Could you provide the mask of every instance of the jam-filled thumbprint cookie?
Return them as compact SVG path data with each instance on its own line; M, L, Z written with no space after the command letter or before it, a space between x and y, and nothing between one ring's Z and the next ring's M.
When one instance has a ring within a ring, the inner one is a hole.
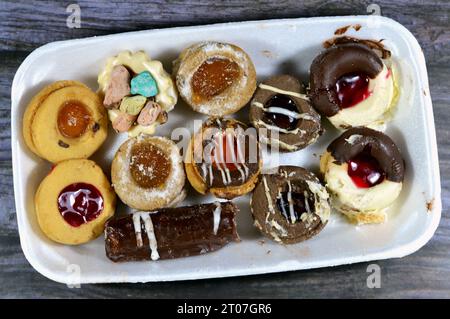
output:
M328 222L331 210L329 202L329 196L326 189L315 175L303 168L294 166L280 166L272 171L261 175L260 181L254 191L251 201L251 209L255 226L266 236L280 243L287 244L292 244L306 240L318 234Z
M49 239L59 243L71 245L83 244L96 238L103 233L105 222L114 215L115 210L116 196L107 178L100 167L95 162L84 159L73 159L59 162L44 179L41 183L35 195L35 210L40 228Z
M111 170L111 177L114 189L119 197L124 203L133 208L139 210L153 210L174 205L183 200L186 194L184 190L185 178L182 159L179 149L174 142L166 138L141 134L136 137L129 139L120 146L113 160Z
M217 197L229 199L243 195L253 190L262 166L262 160L260 152L260 148L255 130L249 132L246 125L233 119L212 118L203 123L202 127L192 138L188 147L185 159L185 166L186 174L190 183L199 193L203 194L210 193Z
M183 100L195 111L212 116L222 116L231 114L236 112L248 103L252 96L256 88L256 74L254 65L247 53L237 46L232 44L213 42L201 42L184 49L178 58L173 64L173 73L179 93Z
M322 115L327 117L336 128L343 130L358 126L367 126L380 129L390 117L390 112L395 104L398 89L394 74L390 51L380 47L374 48L371 44L379 42L349 39L345 41L336 41L313 60L310 70L310 95L312 104Z
M103 106L108 109L108 115L116 132L128 132L129 136L136 136L141 133L153 134L157 126L166 122L168 118L168 114L174 107L177 101L177 93L173 82L169 74L164 70L161 61L152 60L144 51L133 52L124 51L108 59L104 68L98 76L98 82L103 98Z
M304 93L301 83L294 77L289 75L281 75L270 78L259 84L258 88L252 100L250 110L250 120L253 126L259 129L259 138L260 142L277 147L283 151L295 151L303 148L315 142L322 133L321 120L320 116L312 107L307 96Z
M348 130L330 144L325 153L321 157L320 170L324 174L324 178L332 199L333 206L346 216L351 222L359 224L370 223L380 223L386 221L386 209L394 202L401 192L405 170L404 161L398 148L391 138L381 132L369 128L357 127Z
M23 134L25 143L31 151L40 157L54 163L73 158L88 158L102 145L107 136L107 116L98 95L81 82L68 80L55 82L45 87L33 97L26 109L23 119Z

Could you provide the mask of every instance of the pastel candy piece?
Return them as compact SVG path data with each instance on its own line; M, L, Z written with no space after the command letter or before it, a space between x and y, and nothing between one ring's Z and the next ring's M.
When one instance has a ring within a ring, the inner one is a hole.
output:
M120 105L121 99L130 94L130 74L128 70L122 65L116 65L112 71L111 76L110 82L106 90L104 100L104 106L111 109L116 108Z
M159 104L153 101L149 101L141 111L137 119L137 123L140 125L144 126L148 126L154 123L157 119L161 111L161 108Z
M131 115L138 115L144 106L146 102L146 97L139 95L135 95L137 96L127 97L123 98L121 103L120 106L120 111L124 112Z
M155 96L158 94L158 90L156 82L152 75L147 71L143 71L145 72L142 72L136 76L131 80L131 94L137 94L141 95L145 97L150 97Z
M120 133L128 131L132 126L136 119L136 115L131 115L126 113L120 112L112 123L113 129Z

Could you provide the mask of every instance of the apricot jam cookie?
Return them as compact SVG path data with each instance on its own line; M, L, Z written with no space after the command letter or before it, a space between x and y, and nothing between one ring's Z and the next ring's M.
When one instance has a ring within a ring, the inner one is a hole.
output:
M251 202L251 209L255 226L266 236L278 242L286 244L292 244L306 240L318 234L328 222L331 210L329 202L329 196L325 188L314 174L301 167L291 166L280 166L272 171L261 175L261 179L254 191Z
M59 243L73 245L85 243L96 238L103 233L105 222L115 213L116 196L107 178L100 167L95 162L84 159L73 159L58 163L44 179L41 183L35 195L35 208L38 222L41 229L48 238Z
M167 113L173 109L177 101L177 93L173 82L169 74L164 70L161 62L153 60L143 51L134 52L124 51L108 59L104 68L98 76L98 82L100 91L103 96L103 103L106 108L113 127L118 132L128 132L129 136L136 136L142 133L153 134L157 126L167 121Z
M81 82L73 81L58 81L42 89L29 103L23 117L23 134L25 143L33 153L54 163L73 158L86 158L92 155L103 143L107 135L107 116L98 96Z
M259 129L259 138L260 142L277 147L283 151L295 151L303 148L315 142L323 132L321 124L321 120L320 116L312 107L308 97L304 94L301 83L294 77L289 75L280 75L272 77L261 83L260 83L251 103L250 112L250 120L253 126Z
M233 119L229 119L209 118L202 126L201 130L195 134L189 144L185 159L185 168L188 179L192 186L201 194L211 193L216 197L228 199L243 195L253 190L262 166L262 159L259 144L257 140L256 131L252 130L248 131L246 125Z
M181 97L193 110L205 114L215 116L221 116L231 114L236 112L248 103L252 96L256 88L256 74L254 65L247 53L237 46L230 44L214 42L202 42L193 45L183 50L178 59L174 61L173 73L176 80L176 84Z
M174 205L183 200L185 196L184 186L185 180L185 176L180 151L174 142L164 137L154 137L143 134L130 139L121 145L114 158L112 164L111 173L113 186L117 194L122 201L129 206L135 209L142 210L153 210Z

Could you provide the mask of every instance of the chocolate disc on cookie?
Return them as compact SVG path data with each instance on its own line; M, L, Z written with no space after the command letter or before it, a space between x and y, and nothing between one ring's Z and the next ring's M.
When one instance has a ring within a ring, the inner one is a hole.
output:
M319 233L326 224L329 218L330 214L329 196L325 188L314 174L301 167L291 166L280 166L273 173L267 174L262 174L260 181L253 193L251 204L251 209L255 226L266 236L280 243L289 244L300 242L308 239Z
M250 120L254 127L259 128L259 137L260 141L273 146L278 146L280 150L287 151L295 151L303 148L315 142L322 132L320 116L312 107L306 95L301 93L303 88L300 83L296 78L289 75L279 75L271 78L260 84L251 103L250 114Z

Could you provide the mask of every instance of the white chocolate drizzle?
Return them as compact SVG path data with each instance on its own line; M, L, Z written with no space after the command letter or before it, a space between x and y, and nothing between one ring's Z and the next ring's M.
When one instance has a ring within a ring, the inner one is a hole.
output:
M261 103L253 100L252 105L262 109L264 112L268 112L273 113L285 115L296 119L301 119L313 121L316 121L316 118L308 114L304 113L297 113L297 112L278 107L269 107L267 108Z
M141 226L141 219L144 223L144 227L146 231L149 243L150 252L151 260L158 260L160 257L157 248L157 242L151 217L149 212L135 212L132 217L133 221L134 230L135 230L137 246L142 248L143 243L142 239Z
M292 198L292 185L290 180L288 178L287 182L288 186L287 199L288 199L289 211L291 219L291 223L295 223L297 219L295 215L293 199Z
M277 93L293 96L304 100L309 100L308 96L305 94L301 94L301 93L283 90L269 85L261 83L258 87L264 90L268 90Z
M215 204L216 206L215 210L213 212L213 231L214 235L217 235L218 229L220 224L221 216L221 204L220 202L216 202Z
M272 130L287 134L296 134L300 132L301 134L305 134L307 132L298 128L297 128L293 130L288 130L281 128L280 127L271 125L261 120L257 120L256 123L256 124L261 125L269 129L270 130Z
M233 140L233 136L232 138L231 134L226 134L227 141L227 145L233 145L230 149L232 160L231 158L232 162L233 163L240 173L242 182L244 182L245 181L247 177L244 171L241 167L241 165L237 159L236 156L234 149Z
M271 214L275 214L275 212L270 194L270 190L268 186L267 181L265 176L262 177L262 178L264 186L266 199L268 204L269 212L266 216L266 224L268 221L270 213Z

